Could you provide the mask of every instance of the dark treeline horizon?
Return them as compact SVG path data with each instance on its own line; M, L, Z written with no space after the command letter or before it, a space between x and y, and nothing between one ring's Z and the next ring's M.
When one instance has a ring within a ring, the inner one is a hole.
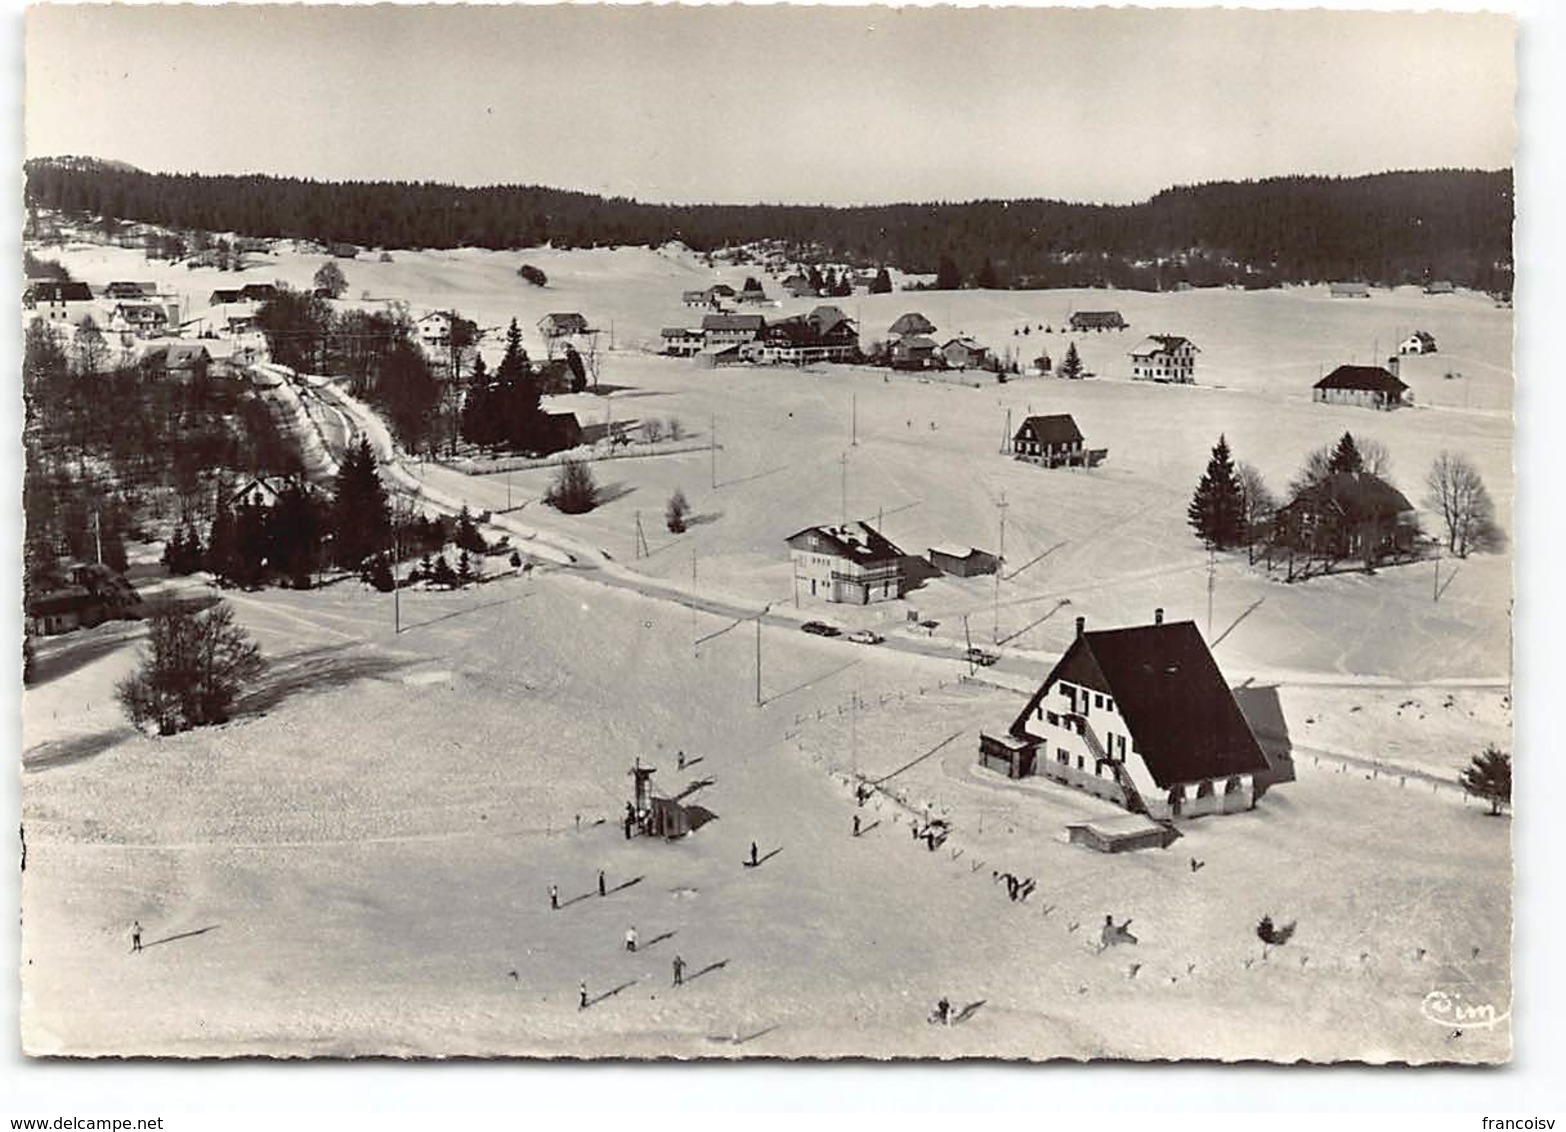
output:
M698 252L775 241L797 262L835 261L931 274L949 260L964 281L1002 287L1103 286L1162 289L1183 283L1269 285L1345 278L1390 285L1438 278L1491 291L1512 285L1513 171L1445 169L1344 176L1302 175L1171 187L1135 204L1084 204L1035 199L841 206L766 204L659 204L539 186L505 185L471 188L428 182L333 182L255 174L151 174L120 164L84 159L37 159L25 165L27 206L183 229L395 249L657 246L677 239Z

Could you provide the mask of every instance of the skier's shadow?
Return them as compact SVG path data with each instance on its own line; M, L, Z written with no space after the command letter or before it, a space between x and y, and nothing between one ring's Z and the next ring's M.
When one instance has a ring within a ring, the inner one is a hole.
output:
M864 836L882 824L879 819L867 825L862 826L855 836Z
M645 878L644 874L627 880L607 890L607 894L613 894L641 883Z
M591 1007L607 999L615 996L639 982L639 979L632 979L595 997L588 1000L587 1006Z
M965 1006L960 1012L953 1016L952 1024L960 1024L972 1018L981 1007L985 1005L987 1000L979 1000Z
M745 867L759 867L780 853L784 847L780 846L752 860L746 860L744 863Z
M726 959L725 960L713 963L690 975L684 981L687 983L691 982L705 974L714 971L726 968L730 960Z
M589 898L594 895L594 891L590 890L569 899L561 902L559 906L561 910L568 907L576 903Z
M168 936L158 940L149 941L142 946L144 950L159 945L199 936L214 930L221 925L214 924L203 928Z
M654 937L641 946L641 950L647 950L659 943L672 938L677 934L676 930L670 930Z

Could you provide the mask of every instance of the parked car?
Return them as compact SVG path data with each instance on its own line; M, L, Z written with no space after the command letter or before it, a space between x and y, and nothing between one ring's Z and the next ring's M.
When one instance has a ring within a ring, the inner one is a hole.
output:
M974 664L981 666L989 666L995 664L999 658L997 654L985 650L977 646L966 649L965 659Z
M880 644L884 641L884 637L869 629L860 629L849 634L847 638L851 642L870 645Z
M835 626L819 621L808 621L801 626L803 631L816 635L828 637L835 637L841 635L841 630Z

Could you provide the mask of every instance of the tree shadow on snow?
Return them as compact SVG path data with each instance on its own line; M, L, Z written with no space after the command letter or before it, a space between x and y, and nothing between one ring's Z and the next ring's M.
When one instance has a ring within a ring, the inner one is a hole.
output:
M597 496L597 505L602 506L624 497L634 492L636 488L627 484L623 480L600 486Z
M257 685L240 698L233 713L234 718L262 715L296 694L340 688L367 679L379 678L410 665L414 661L358 650L357 643L345 643L304 650L275 660Z
M79 639L60 638L46 646L34 643L36 650L33 669L33 677L28 686L37 687L67 675L126 646L134 646L145 636L141 626L133 622L127 622L117 631Z
M28 770L44 770L71 765L92 759L135 733L133 729L126 727L119 727L96 733L41 745L24 754L22 759L24 768Z

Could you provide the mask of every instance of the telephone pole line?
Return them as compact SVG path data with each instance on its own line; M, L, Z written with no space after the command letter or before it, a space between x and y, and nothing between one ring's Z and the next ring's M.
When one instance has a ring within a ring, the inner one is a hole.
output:
M999 513L999 550L996 563L994 593L994 620L993 634L996 645L1000 643L998 620L998 613L1002 567L1004 563L1005 525L1006 508L1010 507L1002 490L1000 500L997 505Z
M717 490L716 461L716 419L714 414L711 418L709 434L709 440L711 475L711 490Z
M841 512L840 525L846 525L847 519L847 477L848 457L846 451L840 456L841 474Z

